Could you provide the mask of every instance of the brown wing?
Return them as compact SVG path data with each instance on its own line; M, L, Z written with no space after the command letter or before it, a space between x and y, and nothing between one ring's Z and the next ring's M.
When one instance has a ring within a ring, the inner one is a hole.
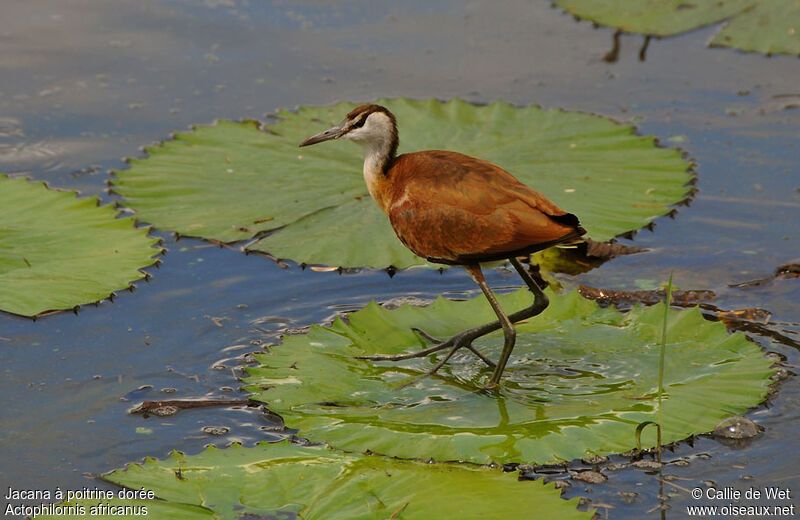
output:
M584 232L575 216L562 210L543 195L523 184L502 168L486 161L454 152L440 151L425 151L400 156L387 173L391 187L387 211L396 235L416 254L441 263L468 263L501 259L542 249L579 236Z

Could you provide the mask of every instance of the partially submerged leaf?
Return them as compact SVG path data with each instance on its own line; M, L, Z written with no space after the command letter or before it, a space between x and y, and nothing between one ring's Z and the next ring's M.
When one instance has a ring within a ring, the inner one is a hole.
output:
M602 307L574 293L550 296L551 304L541 315L517 325L517 342L499 392L476 391L487 383L492 372L467 351L456 355L435 376L402 386L429 369L438 358L433 355L395 363L358 360L354 356L399 353L421 349L424 339L411 329L416 326L434 337L445 338L466 328L496 319L484 297L462 302L439 299L426 308L403 306L390 312L374 304L326 327L313 327L308 334L284 337L284 343L257 357L262 366L249 368L248 389L306 438L349 450L366 450L398 457L449 460L545 463L625 451L635 447L635 425L656 418L659 348L664 304L624 312ZM767 393L772 371L760 348L740 334L729 334L722 324L705 321L697 308L669 312L662 436L666 444L712 429L722 418L757 405ZM526 290L498 296L508 313L531 304L531 297ZM496 358L503 344L499 332L475 343L489 358ZM654 446L655 432L644 432L643 443Z
M578 498L567 501L560 499L560 491L542 481L518 482L514 474L505 474L499 469L458 465L432 464L337 452L320 446L301 447L285 441L277 444L262 443L252 448L244 448L236 444L226 449L208 448L200 454L188 456L175 451L166 461L147 459L142 465L134 464L106 475L104 479L131 489L153 490L160 500L140 501L115 501L119 505L129 504L146 505L149 517L188 519L218 518L223 519L259 518L286 512L296 513L301 519L386 519L399 510L398 519L471 518L591 519L594 513L577 511ZM89 508L98 500L79 502ZM138 518L132 515L113 518ZM37 515L37 520L52 517ZM74 518L67 515L52 518Z
M711 40L711 45L725 46L768 54L780 53L800 54L800 4L795 0L771 0L767 1L747 0L557 0L557 5L575 16L589 20L597 24L614 27L626 32L658 36L669 36L693 30L708 25L725 22L723 29Z
M42 183L31 183L24 179L11 179L0 174L0 310L26 316L33 316L51 310L69 309L82 304L91 303L107 297L114 291L128 288L131 282L145 277L141 269L154 263L156 238L148 237L148 229L137 229L132 218L117 218L117 211L111 206L98 206L97 198L77 198L74 193L49 189Z
M341 103L326 107L301 107L297 112L281 111L262 132L253 122L235 123L225 121L176 135L175 139L147 149L149 157L132 160L130 169L117 172L114 188L141 219L163 229L224 242L260 237L247 248L303 263L350 267L403 268L426 263L406 250L394 235L386 219L368 195L362 176L362 151L351 143L334 142L308 149L297 148L305 137L339 121L355 104ZM446 102L398 98L377 100L397 114L400 134L400 152L430 149L454 150L495 162L579 217L591 238L601 242L646 225L689 195L689 164L676 149L658 148L652 137L635 135L634 128L598 116L529 106L517 108L501 101L480 107L456 99Z

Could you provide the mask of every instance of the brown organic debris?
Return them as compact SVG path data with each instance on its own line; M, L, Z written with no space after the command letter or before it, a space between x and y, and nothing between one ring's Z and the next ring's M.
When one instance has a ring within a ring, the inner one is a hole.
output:
M719 320L728 325L732 323L740 322L744 321L765 324L769 322L772 315L769 311L758 308L747 308L743 309L737 309L728 311L724 310L719 310L717 314Z
M259 403L250 399L188 399L186 400L145 401L129 411L132 414L140 414L146 417L150 415L160 416L165 415L162 410L175 410L167 415L172 415L181 409L201 408L219 406L261 406L262 403Z
M652 305L664 301L666 297L665 290L644 290L630 291L601 289L581 284L578 288L578 292L585 298L594 300L603 305L628 306L638 303ZM672 304L678 306L692 306L702 302L714 301L715 293L710 290L677 290L672 292Z
M585 241L585 250L584 254L588 257L607 260L619 256L639 253L647 250L646 249L629 246L612 242L598 242L588 238Z
M608 478L599 471L589 471L582 471L575 473L572 477L572 479L594 484L599 484L604 483Z
M778 266L772 275L768 277L732 284L731 287L744 288L757 287L771 282L775 280L780 280L794 278L800 278L800 261L795 261Z
M582 241L568 246L552 248L536 253L532 258L531 263L536 264L544 262L548 266L547 270L553 272L561 272L567 274L575 275L586 272L601 265L605 262L617 256L633 254L647 251L647 249L639 248L616 243L615 241L599 242L587 238Z

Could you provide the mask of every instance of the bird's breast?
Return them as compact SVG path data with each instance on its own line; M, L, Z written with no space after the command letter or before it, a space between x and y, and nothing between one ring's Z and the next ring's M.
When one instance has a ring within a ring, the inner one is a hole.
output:
M366 186L370 195L377 203L386 214L388 214L389 208L389 183L387 178L378 164L367 160L364 164L363 174Z

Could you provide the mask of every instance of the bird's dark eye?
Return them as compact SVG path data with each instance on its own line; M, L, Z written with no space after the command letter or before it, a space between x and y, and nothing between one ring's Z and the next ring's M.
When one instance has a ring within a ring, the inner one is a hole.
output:
M363 127L367 118L368 117L364 117L352 124L351 128L359 128Z

